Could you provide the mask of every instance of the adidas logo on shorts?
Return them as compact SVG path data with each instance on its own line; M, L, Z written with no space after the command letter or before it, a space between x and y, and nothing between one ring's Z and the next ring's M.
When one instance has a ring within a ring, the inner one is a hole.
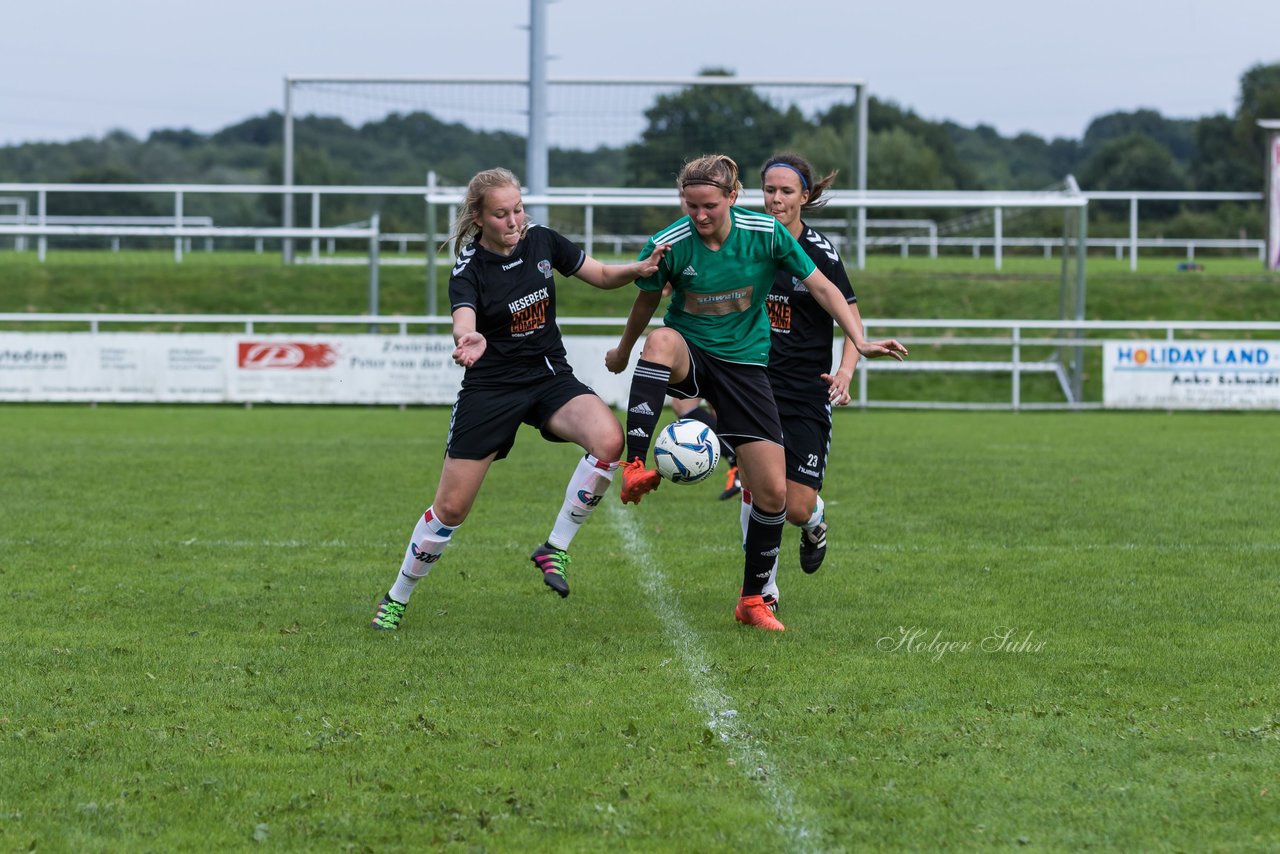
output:
M643 438L647 438L649 435L646 431L639 427L637 427L628 432L628 436L634 436Z
M630 413L645 415L653 415L654 413L648 404L644 400L637 405L629 410Z
M682 275L689 277L693 277L697 275L696 271L692 265L688 265L682 272Z

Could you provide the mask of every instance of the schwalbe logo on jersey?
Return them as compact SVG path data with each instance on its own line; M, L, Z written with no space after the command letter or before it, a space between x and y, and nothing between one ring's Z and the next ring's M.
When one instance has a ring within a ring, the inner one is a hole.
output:
M238 346L238 367L245 370L269 370L322 369L332 367L338 360L338 352L332 344L270 341L266 342L240 342Z
M552 279L552 267L550 262L544 259L539 261L537 264L537 269L543 274L546 279Z

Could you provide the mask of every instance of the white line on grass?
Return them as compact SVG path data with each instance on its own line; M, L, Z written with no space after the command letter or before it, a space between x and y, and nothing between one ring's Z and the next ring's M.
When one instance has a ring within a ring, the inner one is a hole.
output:
M707 727L732 749L737 766L763 790L773 809L776 827L789 843L788 851L814 851L819 837L801 818L801 808L795 795L770 759L763 745L752 736L738 714L734 699L721 688L712 668L706 661L702 643L696 631L689 626L672 596L672 589L665 575L654 560L630 513L608 504L608 515L624 541L633 560L642 570L642 581L649 607L655 611L692 682L694 691L691 699L707 720Z

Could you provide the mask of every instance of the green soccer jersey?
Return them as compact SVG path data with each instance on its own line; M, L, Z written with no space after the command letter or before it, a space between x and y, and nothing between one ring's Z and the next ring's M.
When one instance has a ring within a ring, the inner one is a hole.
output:
M771 328L765 305L777 271L784 270L802 281L815 271L815 266L795 239L776 218L735 206L730 209L731 225L729 234L720 249L712 251L703 242L687 216L651 237L640 257L645 257L660 243L672 244L655 275L635 281L638 287L650 291L660 291L668 281L674 286L664 322L705 353L729 362L767 365L771 339Z

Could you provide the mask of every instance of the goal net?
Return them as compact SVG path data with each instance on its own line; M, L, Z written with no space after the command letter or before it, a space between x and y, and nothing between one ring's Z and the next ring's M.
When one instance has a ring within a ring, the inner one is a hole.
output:
M856 188L866 165L858 125L862 84L856 81L787 81L749 80L710 73L702 77L655 80L548 80L543 138L547 141L548 188L673 189L676 176L685 161L710 151L726 153L738 161L748 188L765 157L784 147L804 151L820 169L839 169L838 187ZM481 169L504 165L526 180L529 90L525 80L416 78L388 79L294 76L286 79L285 183L306 184L327 174L342 173L347 183L422 184L431 171L440 187L460 186ZM632 208L598 211L594 228L623 234L651 231L669 221L671 212ZM374 163L344 163L343 143L354 134L367 140L385 140L387 152ZM553 225L571 232L582 230L581 213L552 208Z

